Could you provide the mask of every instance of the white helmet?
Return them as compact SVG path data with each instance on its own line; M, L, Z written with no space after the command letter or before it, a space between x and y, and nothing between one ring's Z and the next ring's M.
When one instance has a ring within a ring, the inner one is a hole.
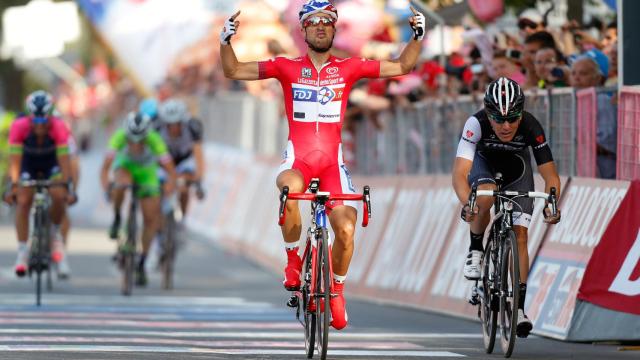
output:
M161 121L167 124L173 124L189 120L189 113L186 104L182 100L174 99L169 99L162 103L159 108L159 117Z
M130 112L127 116L125 124L125 129L127 137L130 141L135 142L139 142L145 138L149 132L151 128L151 118L147 115L143 113Z

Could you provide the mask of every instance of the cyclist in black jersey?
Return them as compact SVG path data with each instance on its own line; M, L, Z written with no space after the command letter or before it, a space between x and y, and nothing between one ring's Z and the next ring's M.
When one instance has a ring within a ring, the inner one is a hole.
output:
M524 110L525 95L519 85L513 80L502 77L489 84L484 97L484 108L469 118L464 127L453 168L452 179L454 190L463 206L461 216L463 220L470 223L470 245L464 267L464 276L470 280L480 279L480 263L483 253L483 242L485 230L490 221L490 212L494 199L487 197L477 198L477 209L469 209L467 203L472 186L477 186L479 190L496 190L495 173L503 173L503 190L534 191L533 175L529 149L531 147L540 174L545 182L545 192L549 192L551 187L556 187L558 198L560 194L560 181L549 145L542 126L534 116ZM520 259L520 300L518 306L518 336L527 337L532 328L532 323L523 312L526 294L526 285L529 269L529 262L527 246L528 228L533 210L533 199L519 198L514 213L514 230L516 234ZM554 224L560 220L560 210L555 218L550 215L550 210L545 206L544 210L545 222Z

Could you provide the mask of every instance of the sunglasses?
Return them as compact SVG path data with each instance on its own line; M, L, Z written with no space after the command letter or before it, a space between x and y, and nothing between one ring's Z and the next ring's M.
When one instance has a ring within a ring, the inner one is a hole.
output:
M518 23L517 25L520 30L524 30L528 28L533 29L537 28L538 26L538 24L528 19L521 19Z
M332 18L322 17L318 16L314 16L305 20L303 24L304 27L312 26L316 26L320 24L321 23L326 26L335 24L336 21Z
M503 124L507 122L511 124L518 122L521 118L521 114L520 114L508 117L497 117L492 115L488 115L488 118L498 124Z

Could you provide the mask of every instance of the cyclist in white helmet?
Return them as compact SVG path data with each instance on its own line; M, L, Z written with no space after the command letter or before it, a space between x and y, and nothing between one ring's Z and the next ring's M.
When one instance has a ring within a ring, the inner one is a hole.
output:
M140 206L143 214L144 226L142 236L142 250L136 271L136 285L145 286L147 282L147 278L145 270L145 262L153 238L159 229L160 221L160 183L157 172L158 165L168 173L168 179L165 185L165 193L172 193L175 182L175 169L165 143L160 135L152 129L151 119L147 114L131 112L127 117L123 127L115 132L109 142L109 147L102 166L101 175L101 183L108 199L112 200L114 207L114 220L110 229L110 238L117 239L121 222L120 210L125 196L125 186L136 184L139 188L134 195L140 198ZM113 187L109 179L109 173L113 170Z

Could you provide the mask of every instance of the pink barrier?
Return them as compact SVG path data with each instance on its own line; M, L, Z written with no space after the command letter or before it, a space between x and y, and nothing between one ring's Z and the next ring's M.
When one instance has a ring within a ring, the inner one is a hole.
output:
M597 115L597 97L595 87L576 91L576 104L577 140L576 164L577 170L577 175L583 177L596 177L596 137Z
M617 157L617 178L623 180L629 180L640 179L640 88L625 86L620 92L618 114L618 134Z

